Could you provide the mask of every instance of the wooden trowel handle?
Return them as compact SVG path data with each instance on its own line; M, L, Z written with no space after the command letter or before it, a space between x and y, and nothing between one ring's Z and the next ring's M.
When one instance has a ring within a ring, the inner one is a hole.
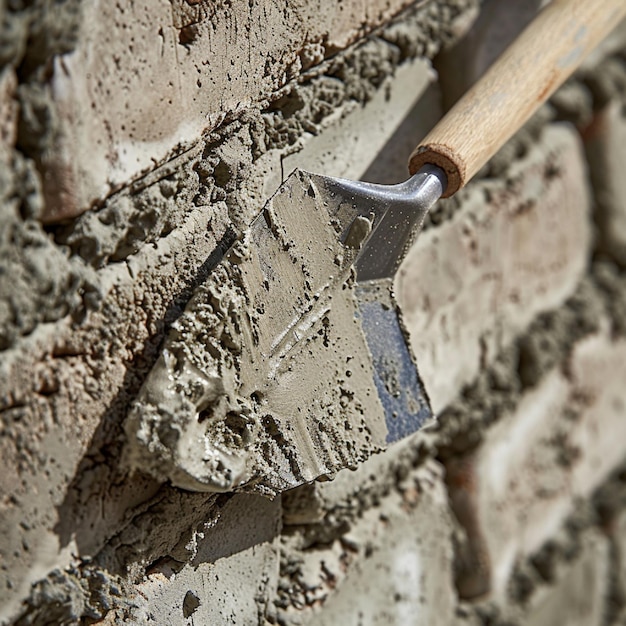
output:
M424 164L432 163L442 168L447 173L448 185L442 197L448 197L464 186L497 151L528 119L537 109L570 75L577 68L588 52L596 46L626 14L626 0L552 0L484 75L433 129L411 155L408 169L413 176Z

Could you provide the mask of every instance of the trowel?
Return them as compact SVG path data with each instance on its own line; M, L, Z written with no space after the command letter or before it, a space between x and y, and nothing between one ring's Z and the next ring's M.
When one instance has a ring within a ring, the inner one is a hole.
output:
M316 479L327 478L343 468L356 466L372 454L420 429L432 416L393 292L393 278L433 203L458 191L576 68L585 56L626 14L624 0L553 0L485 75L415 149L409 160L410 179L399 185L386 186L331 178L295 170L269 201L244 236L228 252L204 285L198 288L182 316L175 323L125 422L128 464L188 490L211 492L245 489L272 495Z

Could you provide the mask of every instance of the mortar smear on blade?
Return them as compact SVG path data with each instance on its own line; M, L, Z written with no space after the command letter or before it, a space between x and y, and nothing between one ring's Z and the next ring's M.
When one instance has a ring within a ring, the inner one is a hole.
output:
M330 216L313 178L298 172L298 183L278 191L260 217L263 227L249 229L245 239L231 248L220 265L197 290L183 314L172 327L161 354L132 407L125 426L128 439L126 454L129 465L186 489L198 491L227 491L241 486L270 495L357 464L385 447L388 432L385 422L385 412L377 393L372 358L363 333L356 295L353 261L361 241L353 234L346 245L340 242L338 233L346 226L342 218Z

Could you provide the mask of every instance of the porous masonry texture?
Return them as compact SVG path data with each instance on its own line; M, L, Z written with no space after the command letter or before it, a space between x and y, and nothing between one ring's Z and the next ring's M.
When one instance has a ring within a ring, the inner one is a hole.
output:
M352 303L352 279L334 241L325 246L329 263L302 260L275 223L279 259L298 258L303 270L266 308L276 313L266 317L226 283L246 253L251 224L292 168L384 182L402 181L407 153L504 45L513 39L541 3L522 0L344 0L339 2L170 0L104 3L93 0L0 1L0 494L0 624L15 625L71 624L416 625L618 625L626 619L626 187L626 25L621 26L456 197L436 204L395 278L395 301L437 420L382 452L367 422L381 407L361 378L371 365L349 330L355 319L333 317L333 301ZM170 455L177 413L154 416L142 402L149 390L164 408L183 401L193 404L199 433L216 417L204 395L221 397L229 374L248 395L238 406L223 401L218 436L222 450L257 450L254 467L271 473L232 493L228 457L214 458L223 493L187 491L183 470ZM316 290L322 271L339 275L304 360L311 373L284 372L291 420L272 420L256 377L273 366L240 365L245 328L269 351L286 343L285 319L306 306L289 293L326 303ZM292 456L302 414L324 444L325 460ZM293 219L294 228L315 230L315 220ZM341 435L358 413L358 434ZM265 293L248 275L248 293ZM495 19L506 3L507 20ZM215 377L198 370L215 366Z

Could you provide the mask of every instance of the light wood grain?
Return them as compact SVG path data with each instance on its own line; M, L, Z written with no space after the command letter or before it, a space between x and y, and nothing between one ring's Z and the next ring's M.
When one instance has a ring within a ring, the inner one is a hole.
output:
M433 129L411 155L409 162L411 176L427 163L433 163L443 168L448 177L448 184L443 197L448 197L464 186L495 153L528 119L537 109L573 72L587 55L612 29L626 14L626 0L553 0L534 20L486 73Z

